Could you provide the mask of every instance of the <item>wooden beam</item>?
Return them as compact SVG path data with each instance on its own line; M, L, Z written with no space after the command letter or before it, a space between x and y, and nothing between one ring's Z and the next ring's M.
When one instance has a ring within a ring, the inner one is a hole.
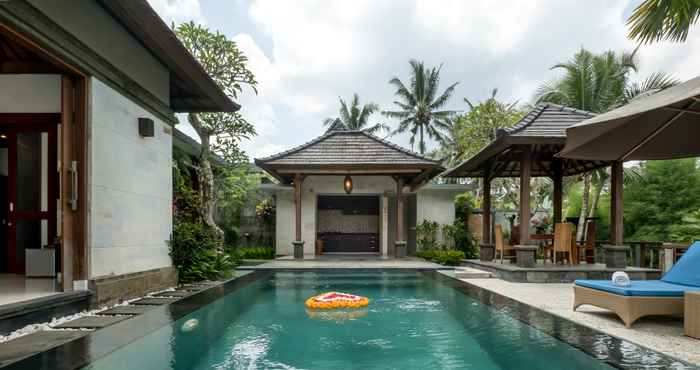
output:
M623 218L623 162L616 162L611 165L611 205L610 209L611 213L611 239L612 245L623 245L624 241Z
M301 205L302 197L302 189L303 177L301 173L296 173L294 179L294 190L295 212L295 241L299 242L302 241L302 230L301 226L302 224L301 220L302 214L302 203Z
M531 170L531 164L532 160L530 147L528 146L523 150L520 165L520 221L519 219L520 227L520 245L527 245L529 241L530 206L530 192Z
M60 74L63 72L52 64L41 62L0 62L0 74Z
M403 226L404 220L404 203L403 194L404 180L401 178L397 178L396 181L397 185L396 192L396 199L397 205L396 210L397 214L396 219L396 236L395 238L397 242L401 242L405 241L404 234Z
M482 243L487 245L491 243L491 180L488 175L482 179L483 192L482 207ZM469 222L466 219L465 222Z
M553 218L554 223L562 222L563 188L563 171L562 164L560 160L555 160L552 164L552 170L553 174L552 178L553 184Z
M302 171L306 174L321 175L344 175L348 174L355 175L373 175L380 174L385 175L389 173L392 174L416 174L421 173L421 169L346 169L281 169L276 171L281 174L295 174Z

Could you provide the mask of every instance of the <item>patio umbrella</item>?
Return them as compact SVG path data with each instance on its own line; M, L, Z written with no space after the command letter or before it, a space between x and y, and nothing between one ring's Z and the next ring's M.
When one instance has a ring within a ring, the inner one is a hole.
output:
M686 82L651 95L639 98L622 107L586 120L572 126L566 130L566 145L558 156L575 159L616 161L637 160L668 159L700 156L700 75Z

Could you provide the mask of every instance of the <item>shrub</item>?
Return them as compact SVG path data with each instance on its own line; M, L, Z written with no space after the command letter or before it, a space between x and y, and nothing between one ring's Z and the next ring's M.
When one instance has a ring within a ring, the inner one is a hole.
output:
M425 220L416 226L416 239L419 249L431 249L436 247L437 236L437 232L439 228L439 223L432 221Z
M221 251L222 243L216 235L199 222L182 221L176 219L173 226L173 235L169 243L170 255L177 270L180 282L188 282L200 280L212 280L225 277L235 265L234 260L229 256Z
M465 260L465 256L464 252L457 250L445 250L431 249L422 250L417 252L417 256L443 265L448 265L452 266L459 265L464 258Z
M274 248L266 247L247 247L245 248L239 248L235 250L235 254L242 259L274 259L276 254Z

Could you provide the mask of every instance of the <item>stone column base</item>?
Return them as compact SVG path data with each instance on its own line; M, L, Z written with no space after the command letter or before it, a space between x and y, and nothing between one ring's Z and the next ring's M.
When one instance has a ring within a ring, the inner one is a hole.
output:
M294 241L292 242L293 246L293 254L295 259L303 259L304 257L304 241Z
M489 262L494 260L495 258L495 248L493 244L481 244L480 247L480 261Z
M630 248L627 246L622 246L604 245L605 257L606 268L623 269L627 267L627 253Z
M518 245L514 247L516 255L516 263L518 267L530 268L535 266L536 260L536 254L538 247L533 245Z
M398 258L402 258L406 257L407 253L407 243L404 241L395 241L395 257Z

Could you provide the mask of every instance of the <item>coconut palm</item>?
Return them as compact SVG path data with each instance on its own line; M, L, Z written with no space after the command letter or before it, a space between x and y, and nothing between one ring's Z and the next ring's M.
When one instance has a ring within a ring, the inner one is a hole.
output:
M426 149L425 140L425 135L434 140L444 141L444 133L450 129L450 119L456 112L449 110L441 110L446 104L454 92L457 83L450 85L438 96L441 67L428 69L423 63L412 59L409 63L411 67L410 83L407 87L397 76L393 78L388 82L396 88L395 96L399 99L393 103L400 109L395 111L386 111L382 112L385 116L401 120L394 133L403 133L409 131L411 135L410 142L413 146L418 136L419 153L424 154Z
M700 1L696 0L646 0L638 6L628 20L627 23L630 28L628 38L637 40L642 43L650 43L662 40L669 40L675 42L686 40L690 28L700 17Z
M536 98L538 102L551 102L595 113L603 113L622 105L640 96L647 95L677 84L677 80L663 73L654 73L640 83L631 82L629 76L631 72L637 71L636 51L631 53L616 53L612 51L608 51L601 54L594 54L582 48L570 61L553 66L552 69L559 69L564 71L564 75L553 82L544 84L538 89ZM582 205L579 220L579 225L583 225L586 217L589 213L589 204L592 176L591 172L583 175ZM584 236L583 228L579 228L577 234L578 241Z
M342 98L339 98L340 103L339 118L326 118L323 123L326 126L331 126L336 120L340 120L343 124L351 130L362 131L372 134L376 134L380 131L389 131L389 127L382 123L378 123L369 127L369 117L380 110L377 104L371 102L360 106L358 94L354 93L349 106Z

